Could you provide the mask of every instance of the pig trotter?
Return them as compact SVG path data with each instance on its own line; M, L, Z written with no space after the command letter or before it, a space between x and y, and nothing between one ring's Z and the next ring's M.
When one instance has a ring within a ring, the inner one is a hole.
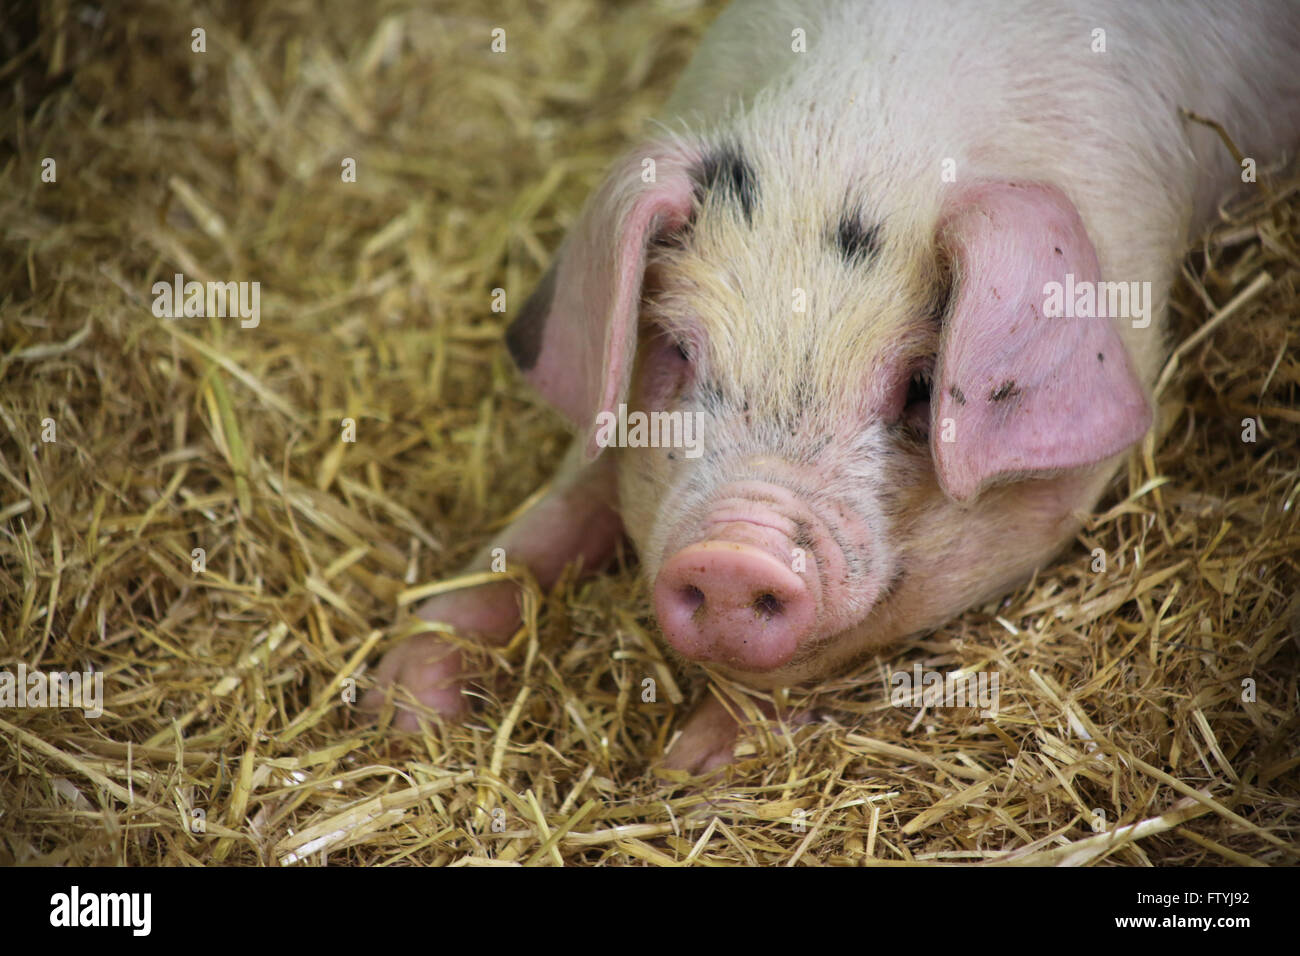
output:
M731 763L734 755L734 748L740 732L740 724L713 694L709 693L694 709L683 726L680 734L660 764L663 769L685 771L696 776L706 776Z
M742 711L733 702L730 712L713 693L708 693L695 707L686 720L679 735L659 765L664 770L685 771L695 776L707 776L733 762L735 746L743 731L749 730ZM767 721L777 721L780 715L774 705L757 699L755 705ZM814 716L812 712L784 715L786 725L792 727L810 722Z
M420 705L447 718L461 718L469 713L469 700L464 694L464 661L461 651L452 643L434 634L422 634L407 639L386 654L374 672L376 684L360 701L363 711L378 712L381 708L389 685L404 688ZM518 586L509 580L434 596L418 609L417 616L426 621L450 624L458 633L487 644L500 645L508 641L519 622ZM419 712L403 702L403 694L395 697L398 708L393 727L401 732L418 730Z
M404 688L423 706L447 718L462 717L469 711L463 693L461 651L432 635L420 635L409 639L387 653L374 673L377 686L366 693L361 702L362 710L376 713L381 707L385 698L384 688L394 685ZM397 730L412 731L418 729L418 715L397 697L399 709L392 726Z
M491 570L494 552L503 551L507 567L527 566L544 589L552 586L568 564L576 560L588 571L596 570L609 558L623 530L615 508L616 491L613 454L586 465L581 442L574 442L548 493L483 549L468 566L467 572ZM460 649L436 635L426 634L410 638L387 652L375 671L376 685L361 700L362 711L379 712L392 685L403 688L422 706L450 719L467 715L470 702L463 692L465 663ZM504 646L521 624L519 587L511 579L433 596L416 613L423 620L451 625L458 634L492 646ZM418 711L397 696L396 730L417 730Z

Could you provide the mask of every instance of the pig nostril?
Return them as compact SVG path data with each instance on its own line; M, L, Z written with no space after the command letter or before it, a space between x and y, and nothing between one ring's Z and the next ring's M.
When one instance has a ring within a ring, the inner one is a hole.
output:
M770 619L779 615L783 612L783 606L781 601L774 595L769 592L760 595L756 598L753 605L756 611L766 619Z
M693 614L699 610L705 604L705 595L699 588L692 585L689 585L682 588L679 593L682 605L686 609L688 613Z
M773 671L787 664L813 632L817 622L817 594L811 593L803 577L791 569L784 558L784 547L770 552L741 540L707 539L679 550L664 562L654 583L654 610L667 644L692 660L707 660L745 671Z

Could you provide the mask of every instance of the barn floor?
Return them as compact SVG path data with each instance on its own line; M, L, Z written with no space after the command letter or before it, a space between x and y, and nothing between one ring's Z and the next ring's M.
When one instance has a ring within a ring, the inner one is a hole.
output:
M368 686L363 666L414 626L408 612L419 587L446 579L546 481L566 441L561 421L528 392L507 361L491 290L526 296L588 191L665 95L717 4L580 0L354 4L130 1L114 6L57 1L27 8L34 29L9 35L0 87L0 670L103 672L104 713L0 707L0 864L960 864L1295 865L1300 857L1300 183L1296 168L1269 174L1189 256L1175 321L1179 349L1161 408L1171 427L1137 451L1072 550L1012 595L792 702L821 716L789 733L758 732L723 778L689 783L653 769L706 677L665 665L631 553L614 573L531 596L537 614L510 647L483 662L498 677L473 720L406 737L365 725L346 698ZM888 675L914 667L999 673L999 711L890 706ZM259 281L259 320L156 317L154 284L179 274L198 281ZM495 27L506 29L507 53L489 52ZM658 701L641 701L644 677L658 679ZM1106 573L1092 572L1094 547L1109 556Z

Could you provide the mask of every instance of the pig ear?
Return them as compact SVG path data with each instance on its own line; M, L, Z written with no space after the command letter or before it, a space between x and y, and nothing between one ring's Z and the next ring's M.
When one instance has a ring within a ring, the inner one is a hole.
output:
M580 428L590 429L599 411L616 412L617 404L626 399L636 349L638 311L648 246L652 240L684 225L691 215L694 203L694 159L682 150L654 146L633 152L615 168L599 190L593 194L560 248L557 257L508 330L505 342L525 377L553 405ZM592 431L587 451L590 458L600 454Z
M931 440L938 475L945 492L957 502L970 499L991 483L1092 465L1120 452L1143 435L1152 421L1147 399L1113 323L1125 319L1065 317L1049 305L1049 283L1095 283L1101 278L1096 254L1074 205L1057 189L1039 185L995 184L972 187L955 196L946 210L940 236L954 264L955 300L943 329L936 369Z

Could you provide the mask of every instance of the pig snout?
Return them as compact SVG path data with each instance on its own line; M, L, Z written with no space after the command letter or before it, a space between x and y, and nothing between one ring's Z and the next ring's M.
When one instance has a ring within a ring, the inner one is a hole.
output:
M823 522L795 496L781 487L752 480L723 489L690 542L668 555L654 582L655 611L667 643L688 659L713 662L751 672L771 671L788 664L802 647L842 624L847 605L869 607L875 595L845 594L847 560L843 548ZM859 539L850 546L860 554L871 542Z
M720 537L692 545L672 556L660 572L655 584L655 608L668 643L692 660L711 660L750 670L770 670L788 662L815 625L815 601L801 577L765 550Z

